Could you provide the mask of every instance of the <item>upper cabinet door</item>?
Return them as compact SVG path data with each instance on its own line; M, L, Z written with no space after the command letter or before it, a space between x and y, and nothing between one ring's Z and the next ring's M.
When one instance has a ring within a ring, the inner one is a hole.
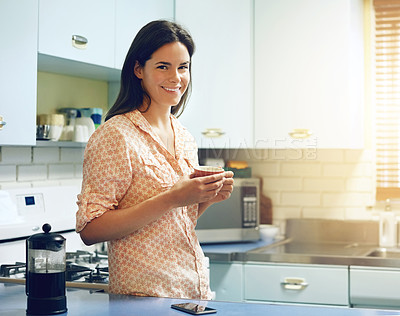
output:
M115 0L40 0L39 5L39 53L106 67L114 68L115 26Z
M133 40L137 33L144 25L153 20L164 19L173 21L174 17L174 0L148 0L144 1L140 0L116 0L116 18L115 25L116 29L115 34L116 39L115 56L115 67L118 69L122 69L123 64L128 51Z
M184 112L179 119L195 137L199 147L204 148L230 148L251 147L253 138L253 32L252 24L253 12L252 0L176 0L176 21L186 27L192 35L196 45L196 50L192 59L192 95Z
M36 117L37 70L37 41L38 19L38 0L22 0L18 1L10 0L0 0L0 28L6 36L0 43L0 96L0 115L6 123L0 131L0 145L34 145L36 141L35 133Z
M363 98L364 77L363 26L363 0L255 0L255 141L257 147L273 147L284 148L291 147L346 148L362 148L364 131L363 118L364 109Z

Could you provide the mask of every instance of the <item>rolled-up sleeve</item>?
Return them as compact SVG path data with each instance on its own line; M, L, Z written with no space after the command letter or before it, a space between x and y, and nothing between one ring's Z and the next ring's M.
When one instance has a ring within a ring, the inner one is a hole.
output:
M83 180L81 193L79 194L77 203L79 208L76 215L76 231L79 232L93 219L100 216L107 211L116 209L119 202L130 186L132 179L132 170L130 157L124 137L119 131L111 126L98 128L90 139L85 150L83 169Z

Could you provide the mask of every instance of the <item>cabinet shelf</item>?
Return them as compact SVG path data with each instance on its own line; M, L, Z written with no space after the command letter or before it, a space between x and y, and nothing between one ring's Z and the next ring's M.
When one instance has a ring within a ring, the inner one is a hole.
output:
M109 81L111 82L120 80L121 70L113 68L109 68L102 66L81 62L48 55L38 53L38 70L43 72L56 73L66 75L91 79Z
M86 142L82 142L64 141L42 141L38 140L37 142L36 140L36 147L61 147L78 148L82 148L86 147L87 143Z

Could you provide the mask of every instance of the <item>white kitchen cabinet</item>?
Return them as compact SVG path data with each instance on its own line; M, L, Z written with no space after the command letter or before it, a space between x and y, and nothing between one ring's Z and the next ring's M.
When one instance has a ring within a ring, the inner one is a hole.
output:
M116 0L116 10L115 33L116 38L115 57L115 67L121 70L127 53L134 38L137 33L144 25L153 20L164 19L173 21L174 17L174 0L148 0L144 1L140 0Z
M18 1L10 0L0 0L0 29L3 30L3 39L0 43L0 93L1 97L0 104L0 115L7 124L0 131L0 145L33 145L36 141L36 104L37 82L37 43L38 21L38 4L37 0L22 0Z
M336 305L348 306L348 266L290 264L282 264L268 263L258 264L246 263L244 269L244 292L246 301L260 301L311 304Z
M115 1L113 0L39 0L39 40L38 48L40 54L48 55L105 67L114 68L115 58Z
M350 266L350 304L355 307L394 308L400 308L400 294L398 290L400 282L400 268L394 268L364 267L358 266Z
M253 25L253 0L176 0L175 15L176 21L186 27L192 35L196 45L196 49L192 61L192 81L193 87L192 94L187 107L180 120L194 136L200 148L246 148L252 146L253 134Z
M363 0L255 0L255 147L262 148L363 148L364 122L363 88L364 83L363 68L364 63L363 42ZM299 129L296 136L301 138L293 138L288 134ZM301 139L307 132L312 132L311 138Z
M219 301L232 301L241 302L244 300L243 289L244 282L243 281L243 263L210 262L210 288L216 295L215 299Z

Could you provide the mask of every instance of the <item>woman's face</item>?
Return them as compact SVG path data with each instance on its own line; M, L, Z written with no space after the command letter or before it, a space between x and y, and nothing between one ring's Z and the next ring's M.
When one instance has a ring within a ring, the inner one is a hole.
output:
M147 60L143 68L137 61L134 70L137 77L142 80L142 87L147 92L151 99L151 105L156 106L169 107L177 105L186 90L190 80L189 65L190 61L190 57L186 46L179 42L174 42L166 44L154 52L149 60Z

